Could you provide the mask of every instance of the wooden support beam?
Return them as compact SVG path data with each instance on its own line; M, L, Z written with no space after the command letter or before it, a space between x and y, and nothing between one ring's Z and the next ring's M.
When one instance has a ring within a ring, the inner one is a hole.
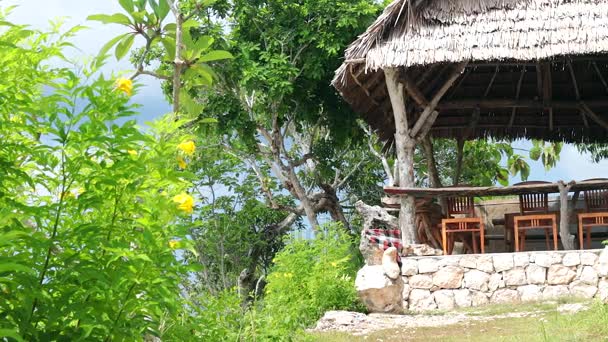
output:
M467 62L463 62L455 66L450 75L439 90L435 94L429 103L424 109L419 118L416 122L410 133L410 137L414 139L422 138L419 134L426 122L434 111L438 103L453 84L461 75L463 71L467 64Z
M552 96L552 86L551 67L550 63L544 63L541 65L543 81L542 79L543 95L542 99L545 106L544 110L548 111L549 121L549 130L553 131L554 120L553 119L553 107L551 106Z
M410 97L414 99L414 100L419 106L423 108L428 107L429 103L425 96L421 92L417 86L410 79L406 74L403 79L405 89Z
M591 62L594 68L594 69L599 77L607 93L608 93L608 84L605 79L595 61L593 61Z
M581 96L578 84L572 64L570 60L571 59L567 59L567 65L572 82L575 93L576 100L580 101L581 97ZM587 118L584 112L581 109L580 114L582 119L585 126L586 127L588 128L589 126Z
M585 113L588 116L599 125L605 129L608 130L608 123L592 110L586 102L580 102L580 107Z
M542 69L540 63L537 63L536 66L537 89L538 98L541 99L543 99L543 87L542 83L543 83Z
M565 250L575 250L574 237L571 233L570 235L569 224L569 207L568 194L570 190L575 183L571 182L567 184L560 180L558 183L557 182L560 195L560 218L559 231L560 239Z
M373 97L368 89L359 81L357 76L353 72L353 66L351 63L349 66L349 72L351 75L354 81L365 93L368 97L370 101L374 106L378 106L380 105Z
M515 100L519 100L521 91L521 89L526 72L526 71L525 67L521 72L520 77L517 84L516 92L515 96ZM513 106L511 115L508 126L510 128L513 126L517 110L517 108Z
M461 85L467 78L472 72L473 68L468 68L465 72L465 73L457 82L451 90L450 93L445 96L446 99L450 99L454 96L455 92L459 89Z

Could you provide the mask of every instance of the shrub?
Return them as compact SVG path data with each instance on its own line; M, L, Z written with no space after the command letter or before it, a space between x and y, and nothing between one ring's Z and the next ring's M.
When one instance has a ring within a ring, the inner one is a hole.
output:
M250 320L249 333L260 338L279 340L291 338L301 333L303 329L313 324L328 310L360 310L361 306L358 301L354 285L354 277L360 265L353 248L353 240L345 231L340 224L330 224L323 227L312 240L293 238L288 239L285 248L275 256L273 268L269 274L262 307L250 312Z

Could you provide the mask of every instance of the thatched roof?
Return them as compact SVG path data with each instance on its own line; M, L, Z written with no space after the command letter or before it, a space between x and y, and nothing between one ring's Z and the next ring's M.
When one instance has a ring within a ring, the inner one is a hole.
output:
M405 76L416 83L428 99L448 76L454 62L470 61L468 67L439 106L439 116L432 131L435 136L451 137L460 136L466 131L466 138L488 136L541 138L549 140L580 141L608 141L608 85L608 0L395 0L373 24L347 49L344 63L337 71L333 84L356 111L360 112L385 139L393 136L392 112L381 69L387 67L401 67ZM411 116L420 111L419 105L410 104Z

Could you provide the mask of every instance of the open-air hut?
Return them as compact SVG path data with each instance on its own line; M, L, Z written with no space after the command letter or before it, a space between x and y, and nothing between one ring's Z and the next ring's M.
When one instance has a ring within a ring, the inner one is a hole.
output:
M463 140L489 137L541 139L548 141L581 142L608 142L608 4L608 0L395 0L387 7L379 18L347 48L344 62L336 72L333 84L348 103L386 140L395 139L399 168L399 188L412 190L402 192L400 226L404 243L415 242L414 225L414 194L413 155L415 146L429 135ZM560 189L562 194L572 190L561 183Z

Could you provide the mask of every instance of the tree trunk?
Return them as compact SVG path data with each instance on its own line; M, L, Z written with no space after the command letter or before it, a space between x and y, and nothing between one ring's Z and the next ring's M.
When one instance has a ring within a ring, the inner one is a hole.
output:
M464 148L465 141L462 139L457 139L457 156L455 173L454 173L452 181L453 185L457 185L459 184L463 166Z
M558 181L558 185L560 192L560 216L559 231L560 237L564 250L575 250L574 240L574 236L570 234L569 225L569 207L568 194L573 183L566 184L562 181Z
M433 146L431 138L427 134L422 141L422 145L427 162L427 166L429 179L430 187L437 188L443 187L440 180L439 175L436 163Z
M399 186L404 187L411 187L415 186L414 170L414 160L415 140L410 136L405 103L404 90L404 86L397 81L399 77L397 68L388 68L384 70L386 79L386 83L392 105L396 129L395 138L397 155ZM399 225L401 232L403 245L418 243L415 224L415 202L413 196L402 196L401 201L399 219Z

